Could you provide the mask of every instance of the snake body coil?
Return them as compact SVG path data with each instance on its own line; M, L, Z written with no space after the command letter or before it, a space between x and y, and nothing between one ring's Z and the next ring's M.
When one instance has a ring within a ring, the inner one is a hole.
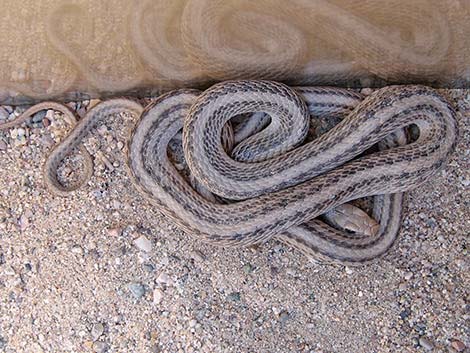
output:
M297 147L306 134L310 111L299 93L281 84L264 81L232 81L216 85L200 95L195 91L179 90L163 96L143 113L130 138L128 161L135 183L143 194L187 232L203 240L222 245L251 245L274 237L292 244L313 256L348 263L358 263L374 259L385 253L395 241L401 216L402 195L389 195L413 189L431 178L445 162L454 148L457 135L455 112L448 102L434 90L420 86L388 87L377 91L362 101L333 129L312 142ZM240 162L228 156L221 143L221 131L225 124L236 115L261 111L270 114L271 123L266 129L251 137L251 149L258 147L264 154L262 160ZM335 230L314 218L344 203L362 197L387 194L375 198L374 215L380 220L380 229L376 235L369 237L356 236ZM209 202L196 192L173 167L166 152L168 143L182 128L185 156L192 174L212 193L238 202L223 204ZM419 126L419 137L415 142L354 159L367 149L392 134L412 124ZM357 98L346 91L325 88L310 92L313 107L318 96L318 106L348 106L348 102Z

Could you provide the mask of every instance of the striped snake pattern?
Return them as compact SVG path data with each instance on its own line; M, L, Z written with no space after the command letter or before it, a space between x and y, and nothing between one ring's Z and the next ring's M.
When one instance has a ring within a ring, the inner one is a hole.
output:
M315 260L355 265L372 261L384 255L394 243L397 237L403 213L403 193L431 180L445 163L455 148L458 130L453 107L433 89L423 86L391 86L380 89L365 97L351 90L323 87L289 87L273 81L242 81L221 82L202 92L190 89L177 90L167 93L145 108L128 99L111 99L93 108L77 124L71 134L52 151L45 166L45 184L53 191L64 194L71 191L57 181L57 168L61 160L74 149L97 122L105 120L110 114L125 110L140 116L128 139L127 164L134 185L150 202L185 231L200 240L223 246L249 246L274 238L291 245ZM320 136L311 136L309 130L317 119L341 118L341 122ZM348 202L365 197L371 198L370 217ZM182 151L185 172L176 167L169 149L172 144ZM420 132L414 139L408 132L412 126ZM20 118L27 119L28 112Z

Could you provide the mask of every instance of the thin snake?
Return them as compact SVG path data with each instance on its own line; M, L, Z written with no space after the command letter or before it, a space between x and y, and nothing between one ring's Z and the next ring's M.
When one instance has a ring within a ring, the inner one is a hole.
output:
M289 87L278 82L242 80L218 83L203 92L189 89L176 90L163 95L144 109L139 104L127 99L115 99L103 102L90 110L65 140L55 147L46 161L44 179L50 190L64 194L70 191L57 181L57 167L66 155L70 153L99 121L124 110L140 116L129 137L126 152L128 169L134 186L153 205L182 229L202 241L224 246L250 246L274 238L291 245L316 261L356 265L370 262L385 255L396 241L403 214L403 194L432 179L449 158L455 148L458 134L455 111L450 103L433 89L423 86L391 86L380 89L365 97L351 90L325 87ZM243 139L236 139L236 126L230 134L226 127L241 117L266 119ZM342 116L341 122L323 135L308 139L310 125L316 118ZM168 146L178 138L191 179L197 180L197 188L174 166ZM371 221L349 202L366 197L372 198ZM419 130L419 136L411 140L406 132L411 125ZM231 135L237 143L225 143ZM92 173L88 165L87 177Z

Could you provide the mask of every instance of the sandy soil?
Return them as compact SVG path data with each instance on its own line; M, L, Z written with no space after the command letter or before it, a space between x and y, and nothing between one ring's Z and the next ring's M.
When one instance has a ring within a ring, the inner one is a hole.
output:
M0 352L289 352L448 352L467 351L470 346L469 268L468 241L470 230L470 92L465 90L444 91L459 109L460 139L456 152L446 167L433 181L409 194L407 212L398 242L389 255L376 264L359 268L319 265L308 261L304 256L288 247L272 241L255 249L223 249L199 243L182 232L138 195L126 174L121 148L125 138L124 128L133 125L127 117L117 117L110 123L95 130L86 144L95 157L95 175L85 187L65 198L51 196L42 182L41 168L56 136L64 135L67 129L52 112L37 117L25 127L0 133ZM86 109L87 102L72 104L82 115ZM23 108L2 107L9 114L19 113Z

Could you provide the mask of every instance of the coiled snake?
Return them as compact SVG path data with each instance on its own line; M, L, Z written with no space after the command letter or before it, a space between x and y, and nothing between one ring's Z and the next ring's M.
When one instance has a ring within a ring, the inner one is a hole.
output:
M358 264L379 258L392 246L397 236L402 215L403 192L410 190L431 179L447 160L455 147L458 132L454 108L433 89L422 86L393 86L380 89L365 97L353 91L335 88L308 87L292 88L272 81L227 81L215 85L203 92L187 89L173 91L160 97L145 109L132 100L116 99L106 101L91 109L68 137L52 151L45 166L45 181L51 190L62 193L70 191L57 181L57 168L61 160L74 149L97 122L123 109L140 116L128 140L127 163L134 185L151 203L188 233L213 244L228 246L245 246L263 242L274 237L299 249L310 257L324 261ZM349 201L373 195L372 215L378 222L374 225L366 220L362 233L337 229L316 217L326 213L348 213L351 217L358 213L355 208L341 206ZM311 119L343 115L340 124L314 140L305 143ZM167 147L176 141L181 130L184 155L193 182L175 168ZM229 125L237 120L249 120L252 113L262 121L248 137L235 144L229 141L240 127ZM419 136L413 140L407 139L404 129L412 125L418 126ZM34 111L47 108L47 103L41 103L19 118L24 121ZM374 153L363 153L378 145ZM4 123L3 128L20 122Z

